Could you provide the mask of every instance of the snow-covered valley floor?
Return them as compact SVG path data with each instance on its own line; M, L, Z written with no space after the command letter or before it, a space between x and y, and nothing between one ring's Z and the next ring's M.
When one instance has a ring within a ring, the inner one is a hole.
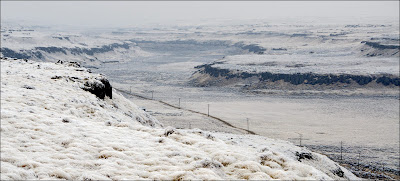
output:
M97 180L146 179L166 179L170 180L189 179L266 179L307 180L358 179L354 175L325 156L315 153L287 142L254 135L238 135L223 133L211 133L197 129L178 130L171 127L164 128L157 120L126 99L114 89L112 98L100 99L93 94L82 89L87 82L97 82L101 75L89 73L86 69L66 65L18 60L1 60L1 180L52 179L69 179L78 180L93 179Z

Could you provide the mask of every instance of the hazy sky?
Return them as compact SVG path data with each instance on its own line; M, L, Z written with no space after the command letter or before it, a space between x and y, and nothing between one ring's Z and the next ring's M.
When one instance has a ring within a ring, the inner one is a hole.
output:
M144 24L155 23L171 24L177 21L190 23L197 22L204 20L227 19L237 20L244 19L267 19L283 17L336 17L357 18L370 16L381 17L390 17L399 19L399 1L351 1L353 2L339 1L330 2L326 1L300 1L290 2L286 1L282 2L274 1L254 1L250 2L238 1L233 2L221 1L216 2L204 1L191 1L187 2L171 1L158 2L154 1L147 2L141 1L120 1L116 2L108 1L87 2L79 1L31 1L23 2L1 1L1 20L23 20L30 23L44 25L48 24L97 27L100 26L108 27L117 26L132 26Z

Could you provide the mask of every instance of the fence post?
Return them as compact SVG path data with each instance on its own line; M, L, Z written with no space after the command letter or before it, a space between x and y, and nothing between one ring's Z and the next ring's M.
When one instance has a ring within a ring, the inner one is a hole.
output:
M208 103L208 114L207 114L209 118L209 109L210 105Z
M247 122L247 130L249 133L249 118L246 118Z
M302 134L300 134L300 147L302 147Z
M340 145L341 143L340 150L340 160L342 160L342 152L343 146L343 142L341 140Z
M180 103L180 99L182 98L179 98L179 100L178 107L181 108Z

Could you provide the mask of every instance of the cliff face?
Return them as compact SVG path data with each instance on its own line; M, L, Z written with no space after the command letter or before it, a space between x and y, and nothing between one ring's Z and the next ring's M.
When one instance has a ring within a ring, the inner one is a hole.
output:
M302 91L303 90L316 90L349 89L357 89L361 88L370 89L377 89L384 88L396 90L400 85L400 79L398 76L389 74L371 75L343 74L320 74L309 72L311 73L286 73L264 72L249 72L237 70L226 69L212 66L216 63L206 64L196 67L198 70L193 75L190 82L194 85L203 87L214 86L221 86L238 85L247 90L258 89L292 90Z
M291 84L296 85L302 84L319 85L328 85L338 83L351 84L353 81L359 85L366 85L372 82L386 86L392 85L396 86L400 85L400 78L392 75L361 75L343 74L339 75L335 74L326 74L302 73L291 74L277 73L265 72L259 73L237 72L230 71L229 69L223 69L212 67L212 64L204 64L206 65L197 66L199 74L207 74L213 77L218 78L222 78L227 80L235 78L240 79L246 79L254 77L260 81L267 82L274 82L282 80Z

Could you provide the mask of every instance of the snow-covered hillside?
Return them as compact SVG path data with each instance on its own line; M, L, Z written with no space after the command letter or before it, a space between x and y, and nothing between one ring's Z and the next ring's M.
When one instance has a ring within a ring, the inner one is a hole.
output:
M211 63L195 66L198 70L192 75L191 80L192 84L198 86L231 86L240 87L245 90L296 90L298 93L304 90L342 90L346 88L354 93L359 94L361 89L363 93L371 95L398 95L398 86L400 85L399 72L399 64L398 57L370 57L344 56L299 55L254 55L237 55L227 56ZM330 92L336 94L342 94L346 92ZM385 91L382 92L383 88L395 91Z
M147 57L153 55L151 51L158 49L168 49L168 47L161 47L156 46L165 43L192 43L212 46L216 44L224 45L228 48L237 47L244 51L235 50L233 54L245 54L252 53L269 55L275 62L276 56L288 59L283 61L297 61L297 55L302 62L314 59L324 62L331 60L324 57L333 57L340 60L333 60L331 64L341 66L342 61L352 61L355 57L357 61L362 61L366 57L381 57L398 59L399 53L398 22L390 20L381 21L369 19L359 24L349 24L340 19L342 23L336 24L311 22L305 20L297 22L285 23L278 21L274 23L268 21L252 20L246 23L236 23L232 24L227 22L215 24L170 26L144 27L138 27L82 32L40 28L41 27L2 23L1 32L2 47L1 52L3 57L34 59L38 61L49 61L54 62L58 60L75 61L92 66L97 66L102 63L113 62L125 62L140 57ZM146 43L156 43L145 51ZM240 57L240 59L254 59L250 57ZM344 71L352 70L352 66Z
M129 61L133 58L149 56L152 54L151 53L144 51L133 42L108 38L100 35L96 35L92 36L81 33L59 33L44 31L36 31L32 29L12 29L2 29L1 37L2 41L1 54L2 57L18 58L25 59L30 59L38 61L44 61L55 62L59 60L68 61L75 61L88 66L97 66L103 63L114 62L120 62Z
M198 129L178 130L171 127L163 128L158 121L129 101L116 91L112 90L112 96L107 96L102 99L84 89L92 83L104 78L102 75L94 74L73 64L57 64L19 60L1 59L1 180L18 179L77 179L81 180L92 179L108 180L133 179L265 179L306 180L357 179L353 174L324 156L296 146L286 141L274 140L259 136L243 135L234 135L222 133L210 133Z

